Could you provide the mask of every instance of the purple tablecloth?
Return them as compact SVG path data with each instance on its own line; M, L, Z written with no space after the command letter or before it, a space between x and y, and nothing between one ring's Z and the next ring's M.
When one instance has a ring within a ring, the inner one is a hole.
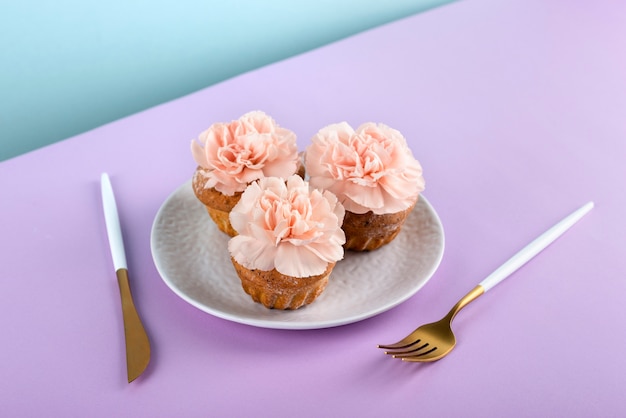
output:
M626 416L626 316L623 303L626 289L626 3L617 1L476 0L456 3L388 25L248 74L0 164L0 280L0 416L563 416ZM429 283L405 303L376 317L345 326L320 330L296 331L256 328L213 317L184 302L163 283L153 264L149 243L152 220L165 198L193 174L189 141L215 121L229 121L252 109L262 109L296 132L301 150L319 128L344 119L355 126L366 121L383 122L403 132L424 168L427 188L424 194L440 215L447 236L443 262ZM421 323L440 318L463 294L534 237L589 199L596 202L595 209L539 256L459 314L454 324L459 346L445 359L431 364L407 364L384 356L375 344L395 341ZM131 384L126 383L124 348L120 303L104 227L99 188L99 174L109 171L117 195L135 300L153 343L153 358L145 374Z

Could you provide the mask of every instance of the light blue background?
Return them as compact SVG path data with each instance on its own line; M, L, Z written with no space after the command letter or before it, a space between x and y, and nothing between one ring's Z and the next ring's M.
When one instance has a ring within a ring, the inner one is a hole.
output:
M0 161L66 138L155 105L184 95L242 73L323 45L373 27L423 11L451 0L317 0L313 1L275 0L204 1L198 0L115 0L103 1L75 0L39 1L27 0L11 1L3 0L0 4Z

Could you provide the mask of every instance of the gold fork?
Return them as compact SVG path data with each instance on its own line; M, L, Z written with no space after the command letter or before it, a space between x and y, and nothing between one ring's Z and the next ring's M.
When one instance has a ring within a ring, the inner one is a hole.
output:
M560 236L593 208L594 202L589 202L562 220L537 238L521 250L486 278L456 303L446 316L439 321L421 326L397 343L385 345L378 345L379 348L390 350L384 353L404 361L417 362L430 362L438 360L447 355L455 346L456 340L450 325L454 318L461 309L509 276Z

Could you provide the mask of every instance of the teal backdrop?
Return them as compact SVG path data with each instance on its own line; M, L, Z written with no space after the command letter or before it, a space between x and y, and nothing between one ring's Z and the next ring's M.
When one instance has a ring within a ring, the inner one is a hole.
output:
M75 135L128 115L192 92L245 72L315 48L354 34L446 3L451 0L318 0L312 1L278 0L201 1L117 0L100 1L78 0L29 0L11 1L3 0L0 9L0 161L4 160Z

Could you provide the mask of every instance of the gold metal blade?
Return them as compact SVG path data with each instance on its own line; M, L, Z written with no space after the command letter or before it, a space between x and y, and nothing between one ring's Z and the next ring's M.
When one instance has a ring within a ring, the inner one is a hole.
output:
M126 348L127 368L128 382L130 383L143 373L149 363L150 357L150 345L148 337L137 312L133 301L129 285L128 270L124 268L119 268L116 273L120 290L123 314Z

